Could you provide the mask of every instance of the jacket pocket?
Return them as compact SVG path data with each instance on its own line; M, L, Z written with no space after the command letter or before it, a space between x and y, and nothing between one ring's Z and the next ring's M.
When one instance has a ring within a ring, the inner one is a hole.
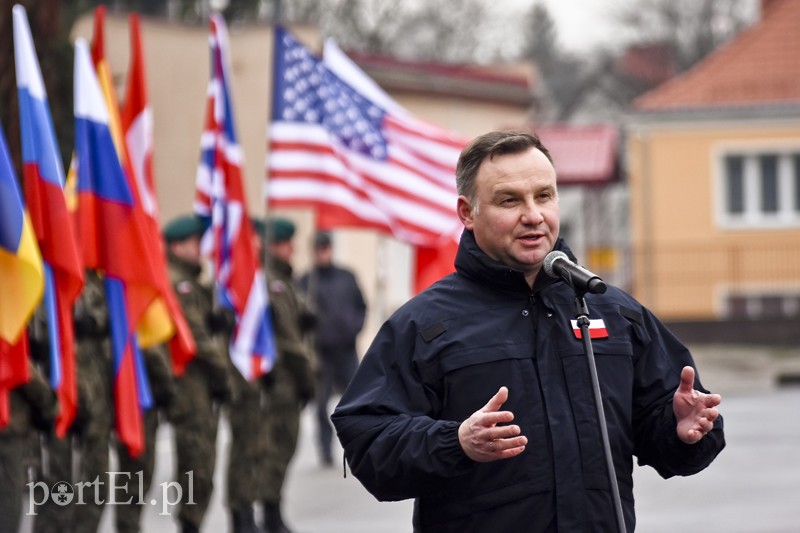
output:
M611 448L618 479L627 479L632 448L631 417L633 370L633 352L631 343L626 340L595 339L592 344L595 362ZM610 489L602 437L598 423L598 415L594 397L594 391L588 361L581 341L575 339L575 343L562 343L558 351L568 390L571 409L577 433L585 486L589 489Z
M552 490L553 484L552 463L544 412L539 391L539 383L532 356L532 346L508 343L498 343L476 349L453 350L441 353L435 375L430 376L440 387L441 408L434 418L461 422L485 405L501 386L509 388L509 398L502 408L515 414L513 422L529 440L526 448L518 457L489 463L473 463L471 470L463 476L443 479L426 500L426 509L437 509L435 516L426 516L425 521L454 519L480 512L487 508L506 504L530 494Z

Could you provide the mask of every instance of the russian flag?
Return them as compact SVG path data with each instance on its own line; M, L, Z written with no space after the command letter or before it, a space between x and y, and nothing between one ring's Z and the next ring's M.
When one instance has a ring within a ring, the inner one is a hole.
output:
M64 171L55 135L46 94L25 10L21 5L13 7L13 15L16 73L19 101L21 139L26 199L36 237L44 260L45 288L44 296L50 345L50 384L57 393L61 406L56 426L57 435L63 437L69 429L77 408L77 393L72 312L73 306L83 287L83 269L79 255L71 216L67 208L64 192Z
M160 244L160 234L150 215L153 207L155 198L152 191L143 188L128 152L128 147L121 123L118 100L114 88L110 66L105 56L104 31L105 5L95 9L94 30L91 52L94 68L108 112L108 124L117 154L133 199L133 207L132 212L145 236L142 260L150 264L153 277L148 281L159 296L148 304L143 316L137 320L137 337L140 346L145 348L166 342L175 334L176 327L163 294L168 283L165 259Z
M153 405L135 333L137 326L150 303L159 295L151 280L155 278L151 263L145 260L146 234L139 218L135 216L134 196L128 184L109 130L109 115L84 39L78 39L75 44L75 152L77 172L78 210L79 227L84 261L87 266L103 271L111 324L117 429L120 439L128 448L131 456L138 456L144 448L144 435L142 430L141 411Z
M26 325L41 300L44 288L43 264L30 219L25 209L1 125L0 127L0 295L0 381L0 429L4 428L9 419L8 391L29 380Z
M195 213L209 220L210 227L203 240L204 252L211 256L219 304L234 310L236 317L236 325L229 350L234 365L246 379L251 380L271 370L276 356L275 342L268 308L269 304L264 275L253 245L253 231L248 213L241 173L242 151L236 139L231 96L229 89L230 76L227 31L223 18L216 14L210 17L211 77L208 88L206 122L201 141L201 157L197 172Z

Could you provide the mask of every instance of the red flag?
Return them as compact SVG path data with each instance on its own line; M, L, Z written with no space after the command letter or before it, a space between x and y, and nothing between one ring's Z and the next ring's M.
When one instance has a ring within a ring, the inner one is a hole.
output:
M12 345L0 336L0 430L4 428L10 420L10 415L8 399L8 393L15 388L29 381L30 376L28 338L27 334L23 332L18 341Z
M196 346L190 330L169 280L164 247L159 228L159 209L156 192L152 161L153 146L152 113L148 100L144 59L141 41L139 19L136 14L132 14L129 19L131 43L131 57L124 103L121 113L121 124L124 134L132 180L138 190L142 209L145 215L145 225L159 277L159 287L161 298L166 307L167 317L159 316L155 312L149 313L146 319L155 320L162 319L173 323L174 333L170 339L170 348L176 375L181 375L189 361L194 357Z
M418 248L416 289L421 290L427 282L453 271L454 246L463 228L456 215L455 164L465 141L414 117L390 98L332 44L326 47L324 64L281 28L276 29L273 117L270 127L270 150L267 200L271 207L311 206L317 208L318 224L323 229L344 226L376 228ZM335 55L336 62L328 60L329 55Z

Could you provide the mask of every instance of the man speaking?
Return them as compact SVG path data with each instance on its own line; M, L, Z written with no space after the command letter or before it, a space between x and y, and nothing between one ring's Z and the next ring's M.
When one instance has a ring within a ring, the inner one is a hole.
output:
M378 500L414 499L414 532L583 532L618 531L618 520L581 332L573 328L576 294L564 278L544 273L544 257L555 250L575 259L559 235L559 207L555 171L548 151L533 134L494 131L477 138L462 152L457 166L458 214L464 226L455 265L457 270L406 303L383 324L332 417L352 472ZM595 331L591 333L612 458L627 532L635 529L632 471L634 455L640 464L653 466L663 477L694 474L709 465L725 445L719 395L708 393L700 383L691 354L651 312L621 290L612 286L584 296Z

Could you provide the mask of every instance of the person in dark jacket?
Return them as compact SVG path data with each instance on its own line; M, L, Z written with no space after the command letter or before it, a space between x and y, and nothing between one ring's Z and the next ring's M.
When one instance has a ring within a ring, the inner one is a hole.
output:
M355 372L359 361L356 345L357 337L363 327L366 313L366 304L354 274L350 270L333 264L333 245L330 232L318 232L314 240L314 268L299 279L299 285L316 314L317 323L314 332L314 343L318 360L316 396L317 432L320 460L325 467L333 464L332 447L333 429L330 422L329 401L334 392L342 393Z
M476 138L461 154L457 167L458 215L464 225L453 274L446 276L396 311L382 326L331 417L353 473L378 500L415 499L413 527L418 532L580 532L617 531L617 520L595 408L590 375L582 344L570 321L575 317L575 293L564 281L547 276L542 269L544 257L554 249L571 253L559 235L559 212L555 170L548 152L536 136L517 132L493 132ZM605 294L586 294L585 301L597 328L592 338L615 472L627 532L635 529L632 471L634 456L664 477L693 475L709 465L725 445L719 395L708 393L700 383L691 354L650 311L620 289L610 286Z

